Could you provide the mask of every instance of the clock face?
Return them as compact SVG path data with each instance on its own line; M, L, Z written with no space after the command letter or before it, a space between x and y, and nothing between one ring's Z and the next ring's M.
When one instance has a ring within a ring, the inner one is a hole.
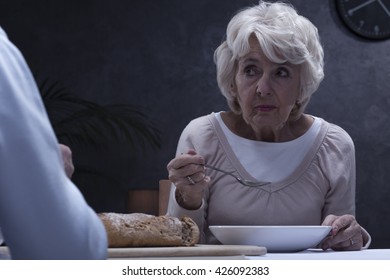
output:
M358 35L368 39L386 39L390 38L390 0L336 0L336 5L339 15L348 28Z

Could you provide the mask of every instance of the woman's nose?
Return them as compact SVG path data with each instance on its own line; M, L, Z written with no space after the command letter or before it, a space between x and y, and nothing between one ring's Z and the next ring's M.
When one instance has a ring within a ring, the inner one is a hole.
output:
M260 95L271 95L272 93L272 88L270 78L266 75L262 75L259 79L256 86L256 93Z

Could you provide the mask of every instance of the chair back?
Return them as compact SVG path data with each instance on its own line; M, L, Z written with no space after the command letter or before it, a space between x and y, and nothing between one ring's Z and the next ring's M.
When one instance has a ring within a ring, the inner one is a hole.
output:
M159 189L136 189L128 191L127 206L127 213L144 213L157 216L158 215L166 215L171 185L171 181L167 179L163 179L159 181Z
M159 181L159 215L164 215L166 214L168 205L170 192L171 188L171 181L168 179L163 179Z

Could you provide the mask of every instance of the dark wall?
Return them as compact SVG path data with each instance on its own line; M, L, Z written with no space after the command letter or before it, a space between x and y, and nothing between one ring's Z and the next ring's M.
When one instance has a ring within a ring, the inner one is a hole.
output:
M174 155L180 132L191 119L207 113L226 109L225 100L220 96L215 80L215 68L213 62L213 51L223 39L226 24L237 9L253 4L258 1L194 0L114 0L52 1L48 0L26 1L0 1L0 24L24 54L35 75L57 81L76 95L101 104L124 103L137 105L147 109L148 116L157 122L162 132L162 147L159 151L152 150L135 158L125 153L96 151L74 147L75 161L82 161L81 155L88 154L99 170L108 170L118 178L118 183L97 181L95 186L80 183L80 187L87 199L97 211L125 211L126 190L133 188L157 188L159 179L167 176L166 165ZM351 134L356 146L357 168L357 215L360 222L373 236L373 247L390 248L390 207L388 203L390 196L389 186L390 178L390 83L390 40L377 42L362 40L347 31L338 18L332 1L316 0L296 0L290 2L317 26L325 49L325 79L317 93L313 97L308 112L341 126Z

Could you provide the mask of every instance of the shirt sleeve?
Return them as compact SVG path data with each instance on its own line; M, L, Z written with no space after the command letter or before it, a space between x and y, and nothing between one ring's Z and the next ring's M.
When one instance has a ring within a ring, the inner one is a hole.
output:
M355 215L355 200L356 182L355 151L353 141L347 133L339 127L333 125L329 130L319 153L319 163L328 181L329 189L325 196L326 199L323 211L322 219L331 214L336 215L348 214Z
M0 145L0 227L13 259L105 259L107 254L107 239L104 227L97 215L88 205L79 190L67 177L64 170L57 140L49 121L33 77L21 53L8 39L4 31L0 27L0 92L2 99L0 103L0 120L1 124Z
M333 125L329 131L327 138L324 142L321 159L321 165L329 181L330 189L326 196L326 200L323 212L323 219L330 214L337 215L350 214L356 216L355 204L356 182L356 169L355 150L353 141L349 135L340 127ZM371 236L362 226L363 244L363 249L368 248L371 242Z
M200 243L205 243L205 228L206 224L207 204L208 190L206 187L202 203L202 204L198 209L194 210L188 210L181 207L176 200L175 196L175 192L176 188L172 182L167 211L167 214L173 216L178 217L187 216L194 220L194 221L198 226L200 230ZM195 133L200 133L199 128L196 121L192 121L183 131L180 137L179 142L177 148L176 155L180 155L182 153L186 153L190 149L198 150L202 150L194 138L192 134Z

